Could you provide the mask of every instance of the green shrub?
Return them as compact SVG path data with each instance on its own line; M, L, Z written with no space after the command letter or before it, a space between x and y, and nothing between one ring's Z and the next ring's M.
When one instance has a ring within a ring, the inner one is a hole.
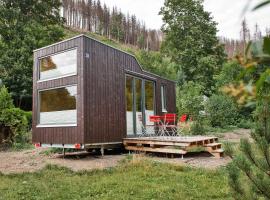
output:
M32 111L24 111L24 114L27 120L28 124L29 131L31 129L32 125Z
M1 112L5 109L9 108L13 108L14 107L12 98L7 89L5 86L4 86L0 88L0 112Z
M237 106L233 99L228 96L224 95L212 95L208 100L205 107L208 120L213 127L221 127L223 128L230 125L236 125L237 123L237 119L239 115Z
M18 108L10 108L2 110L0 117L0 124L4 124L4 126L9 127L10 131L9 137L7 138L7 142L16 143L23 143L28 142L29 138L28 136L29 136L27 128L28 126L28 122L26 117L24 111Z
M199 117L199 113L204 109L204 104L203 106L204 99L202 93L202 86L193 82L187 82L182 86L178 88L177 101L177 105L179 116L183 115L184 114L189 114L193 119L194 120Z
M255 126L254 122L250 119L240 119L237 125L237 127L247 129L251 129L255 127Z
M0 89L0 136L1 140L0 143L3 142L17 146L19 146L29 142L30 138L29 125L30 127L32 115L31 112L26 112L18 108L15 108L10 94L8 92L7 88L3 87L1 88Z
M216 78L216 86L219 88L232 83L236 82L239 77L244 70L244 68L236 61L232 61L224 64L222 69L218 76Z
M205 123L203 119L199 119L201 120L198 120L193 123L192 122L190 133L193 135L204 135L206 131L205 128Z

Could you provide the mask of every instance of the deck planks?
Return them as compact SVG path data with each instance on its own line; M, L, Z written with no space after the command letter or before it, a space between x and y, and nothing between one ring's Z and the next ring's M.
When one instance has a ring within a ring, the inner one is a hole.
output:
M210 136L179 136L171 137L161 136L156 137L147 137L125 138L123 139L123 143L126 149L128 150L145 152L168 153L185 155L192 147L202 147L206 151L210 153L214 156L218 158L223 157L223 150L221 147L221 143L218 143L218 138Z

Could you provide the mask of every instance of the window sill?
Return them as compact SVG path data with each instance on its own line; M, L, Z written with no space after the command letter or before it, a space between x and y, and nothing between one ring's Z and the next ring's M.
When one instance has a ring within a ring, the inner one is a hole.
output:
M61 127L77 127L77 124L49 124L45 125L47 124L42 125L44 124L40 124L35 127L40 128L49 128L49 127L53 128L56 127L54 128Z
M49 81L58 79L65 78L78 75L76 71L75 73L65 75L57 77L44 79L40 79L36 82L39 83Z

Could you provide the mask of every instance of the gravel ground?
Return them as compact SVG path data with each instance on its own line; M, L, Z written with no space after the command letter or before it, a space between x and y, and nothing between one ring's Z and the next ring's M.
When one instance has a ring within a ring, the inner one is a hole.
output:
M29 150L17 152L0 152L0 172L4 174L16 173L29 172L33 172L39 170L43 168L48 164L63 166L75 171L86 170L101 169L118 166L119 161L124 159L127 155L118 153L114 153L108 154L102 157L100 155L83 152L73 153L67 153L65 158L60 154L52 154L46 155L47 149L32 149L34 150ZM186 165L194 167L201 167L210 169L214 169L219 167L224 166L230 162L230 158L227 157L219 159L213 157L207 153L187 153L182 160L180 156L173 158L168 158L164 155L158 155L148 154L148 158L159 162L163 162L182 165ZM239 142L241 138L249 138L250 130L240 129L232 132L224 133L221 141Z
M69 168L75 171L85 170L102 169L116 166L120 160L124 159L126 155L106 155L103 157L84 152L72 153L67 153L65 158L60 154L55 154L47 155L43 153L47 150L45 149L35 149L31 150L16 152L0 152L0 172L6 174L12 173L33 172L41 169L49 164L57 165Z

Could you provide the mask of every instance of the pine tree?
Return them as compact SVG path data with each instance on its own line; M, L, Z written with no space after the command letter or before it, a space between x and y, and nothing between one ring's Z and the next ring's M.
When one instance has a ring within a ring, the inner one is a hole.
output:
M230 185L234 194L235 199L244 200L270 199L270 71L269 67L270 63L270 37L265 37L263 47L264 55L261 57L253 52L254 58L244 65L248 66L246 70L248 76L242 78L252 77L252 81L256 83L256 111L255 116L256 126L255 130L251 134L253 141L250 141L246 139L241 140L239 150L228 145L226 150L228 155L229 155L233 158L233 162L228 167ZM256 63L253 62L255 58Z

